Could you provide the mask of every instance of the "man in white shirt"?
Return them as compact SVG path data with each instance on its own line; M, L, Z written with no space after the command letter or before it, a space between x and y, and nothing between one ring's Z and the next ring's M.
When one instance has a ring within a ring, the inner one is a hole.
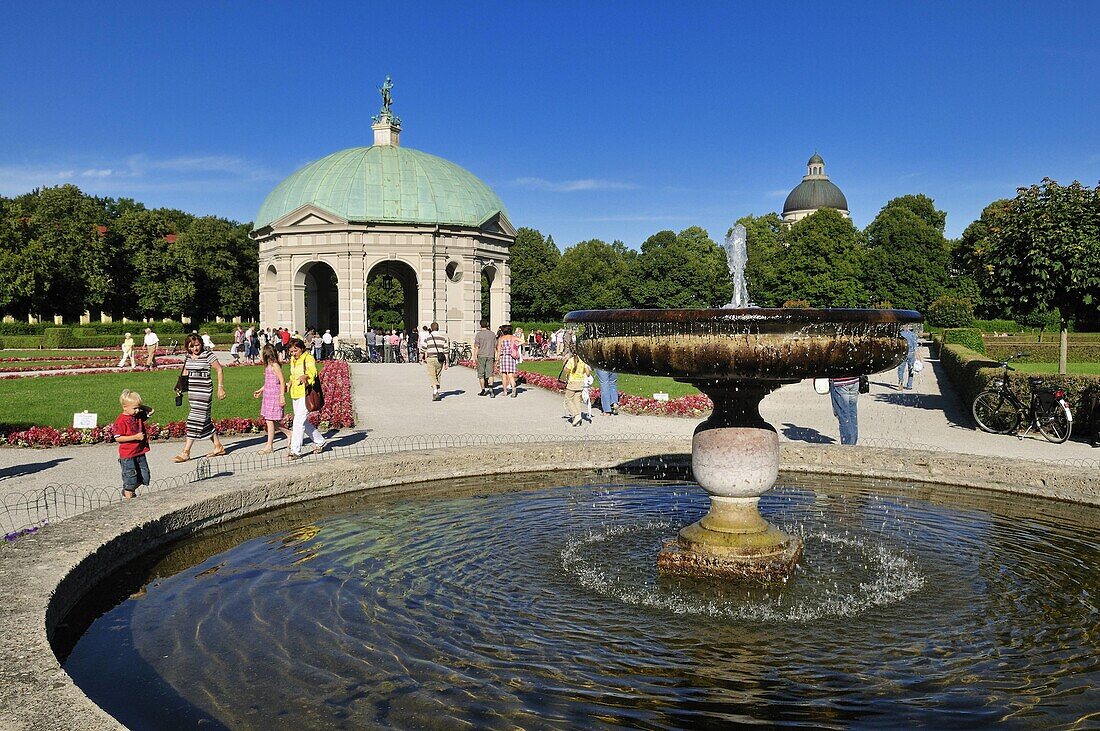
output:
M440 392L440 373L447 368L447 359L448 340L446 334L440 331L438 322L432 322L430 331L424 337L424 347L420 349L421 359L426 365L433 391L432 400L437 402L442 399Z
M322 340L321 359L323 360L327 360L332 358L334 351L334 341L331 330L327 329L321 339Z
M205 349L212 352L214 349L214 344L208 332L203 332L201 336L202 341Z
M143 343L147 352L146 362L145 364L147 368L152 368L155 364L155 351L159 344L159 337L149 328L145 328L145 334Z

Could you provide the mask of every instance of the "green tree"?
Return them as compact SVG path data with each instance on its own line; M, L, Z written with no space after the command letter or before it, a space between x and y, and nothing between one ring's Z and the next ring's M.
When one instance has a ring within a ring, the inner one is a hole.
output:
M891 208L905 208L911 212L942 235L945 231L946 217L946 212L936 209L933 199L923 194L911 194L892 199L884 206L883 210Z
M823 208L795 223L787 233L788 248L785 271L777 292L777 301L806 300L814 307L856 307L868 303L869 294L863 283L863 269L865 254L861 235L848 218L842 217L835 209Z
M759 217L749 215L740 219L736 222L745 226L748 257L746 265L746 278L750 302L765 307L778 307L784 302L779 293L784 289L782 281L785 277L787 254L786 231L778 214L773 212Z
M983 251L982 263L990 274L988 282L992 296L1006 305L1009 312L1022 316L1046 310L1057 310L1061 320L1061 340L1059 372L1065 374L1068 322L1083 315L1092 315L1100 301L1100 186L1093 190L1076 181L1064 187L1046 177L1040 184L1018 189L1017 195L1007 207L995 226L987 226L983 240L988 248Z
M376 274L368 282L366 290L367 306L371 327L385 330L398 329L404 329L404 289L398 280L394 278Z
M873 301L889 301L896 307L923 311L947 290L949 256L948 247L941 228L929 223L930 218L941 226L945 216L932 208L932 200L922 195L892 199L865 230L868 251L866 277L867 287ZM932 210L919 215L913 211L917 204Z
M646 308L702 308L719 306L730 301L732 290L725 254L701 227L693 226L677 234L666 230L653 235L642 244L640 254L634 257L627 284L629 298L634 306Z
M516 240L510 251L511 291L511 307L512 319L521 321L532 320L559 320L563 313L554 282L554 270L562 257L551 237L545 237L538 230L522 227L517 230Z
M553 287L563 312L582 309L600 309L621 308L631 306L626 289L630 268L636 253L619 240L609 244L597 238L581 242L565 250L553 272Z
M986 206L979 219L967 226L958 242L951 250L951 270L958 278L965 277L970 279L981 295L975 299L978 314L984 317L996 319L1010 313L1009 301L1003 296L995 293L994 270L989 260L993 244L990 238L990 231L1000 229L1012 203L1011 199L1001 199Z

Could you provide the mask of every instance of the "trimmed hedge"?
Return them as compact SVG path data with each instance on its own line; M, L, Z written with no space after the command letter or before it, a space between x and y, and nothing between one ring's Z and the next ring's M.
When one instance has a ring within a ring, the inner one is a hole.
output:
M948 328L943 331L943 345L959 344L981 354L986 353L981 331L975 328Z
M940 353L940 362L962 401L963 410L969 415L972 401L988 384L992 379L1000 376L1002 372L999 362L956 343L942 346ZM1091 406L1093 398L1100 395L1100 376L1090 375L1054 375L1046 374L1042 376L1045 384L1063 389L1074 416L1074 433L1080 436L1089 433L1097 427L1092 422ZM1028 374L1013 372L1010 376L1010 384L1013 391L1025 405L1030 402L1031 392L1028 383Z
M1039 362L1057 362L1060 355L1060 347L1057 340L1040 344L1033 342L1011 342L1008 338L987 340L985 344L985 349L988 356L994 359L1003 360L1018 353L1024 353L1024 357L1018 358L1020 362L1034 363ZM1067 360L1073 362L1087 362L1091 363L1100 362L1100 343L1086 344L1071 344L1067 348ZM1008 339L1010 342L999 342Z
M975 319L971 326L979 329L987 333L1000 332L1015 333L1031 329L1020 324L1013 320L1005 319L991 319L987 320Z
M73 329L78 335L123 335L126 331L135 334L143 332L145 327L151 327L158 333L181 335L194 329L200 332L205 330L213 334L217 332L232 333L238 324L230 322L210 322L198 324L186 325L174 320L145 323L137 321L125 322L117 321L109 323L93 322L86 325L68 324L59 326L51 322L32 323L20 322L0 323L0 336L43 336L47 330L60 327ZM257 323L239 323L244 330Z
M563 322L559 321L555 322L536 322L532 321L528 322L515 321L510 324L514 327L521 327L525 334L529 334L537 330L541 330L548 335L563 327Z

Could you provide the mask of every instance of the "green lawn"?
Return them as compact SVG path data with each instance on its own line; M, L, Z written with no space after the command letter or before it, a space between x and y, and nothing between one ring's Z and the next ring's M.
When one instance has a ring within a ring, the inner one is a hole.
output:
M643 376L628 374L619 374L618 387L621 393L647 397L652 397L653 393L658 392L668 393L670 398L675 398L687 395L696 395L700 393L697 389L689 385L681 383L667 377ZM521 364L520 369L529 371L556 378L562 367L562 363L558 361L529 361Z
M72 413L85 410L99 414L98 422L101 426L111 423L120 412L119 393L126 388L138 391L145 402L157 409L152 420L159 423L186 419L187 401L180 408L174 405L174 386L180 371L171 370L38 377L0 380L0 425L47 425L59 428L72 426ZM252 397L252 392L263 385L263 372L261 366L243 366L224 369L227 399L213 403L213 419L235 416L258 417L260 402Z
M1012 367L1022 372L1045 374L1056 374L1058 371L1058 364L1054 362L1024 363L1018 362L1013 362ZM1067 362L1067 374L1076 375L1100 375L1100 363L1088 362Z

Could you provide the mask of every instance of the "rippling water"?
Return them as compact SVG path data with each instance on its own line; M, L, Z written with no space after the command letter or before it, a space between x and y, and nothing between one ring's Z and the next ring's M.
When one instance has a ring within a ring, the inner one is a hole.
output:
M288 508L209 531L122 576L130 596L95 620L71 650L64 667L95 701L132 728L709 728L744 722L810 727L888 726L979 727L995 723L1031 727L1100 725L1100 659L1097 570L1099 510L1078 506L905 483L781 475L780 487L762 500L764 516L807 542L799 569L785 585L748 588L656 576L653 557L662 543L706 511L706 497L696 485L615 474L588 473L436 483L393 497L358 496Z

